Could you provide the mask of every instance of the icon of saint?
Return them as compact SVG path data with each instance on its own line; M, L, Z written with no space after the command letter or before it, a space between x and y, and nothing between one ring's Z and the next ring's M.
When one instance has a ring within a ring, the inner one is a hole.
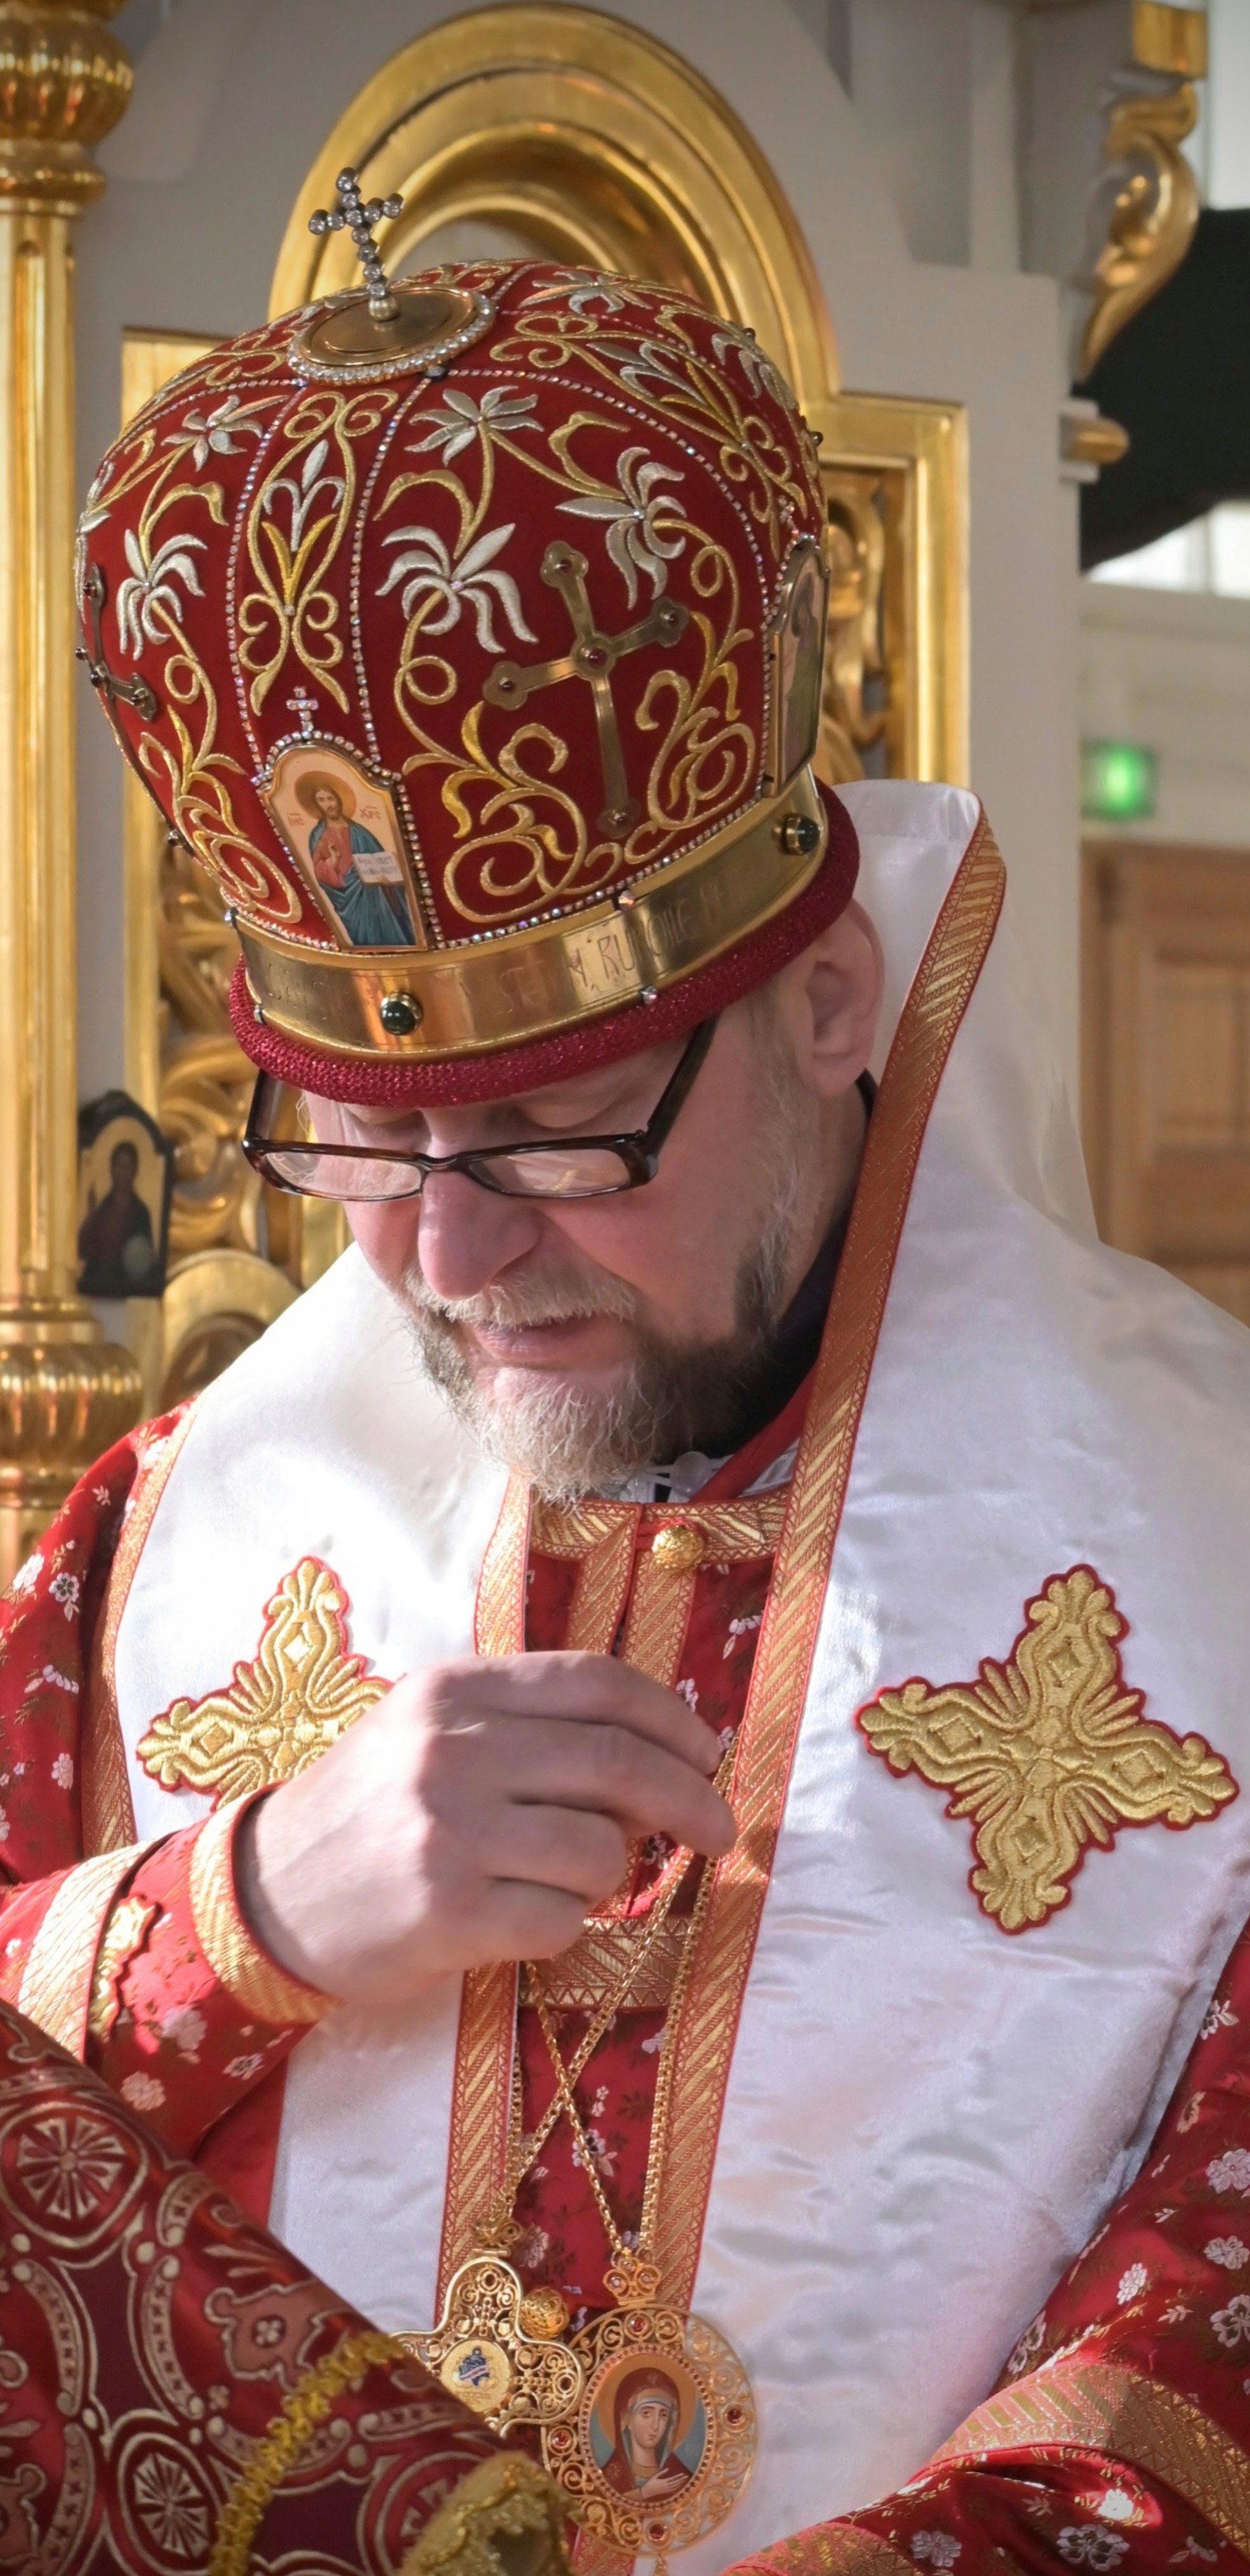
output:
M151 1212L137 1189L139 1158L135 1144L123 1138L113 1149L110 1158L110 1189L96 1202L93 1197L78 1234L78 1254L82 1267L79 1285L81 1293L106 1298L126 1297L136 1293L155 1269L158 1257L154 1239Z
M300 803L313 820L307 850L318 887L330 902L353 947L387 947L416 944L398 861L366 827L354 819L354 803L350 789L324 770L302 776L295 790Z
M614 2395L614 2446L600 2472L604 2480L617 2493L656 2502L668 2501L690 2483L692 2472L672 2450L681 2411L680 2393L672 2377L659 2366L645 2365L623 2375Z

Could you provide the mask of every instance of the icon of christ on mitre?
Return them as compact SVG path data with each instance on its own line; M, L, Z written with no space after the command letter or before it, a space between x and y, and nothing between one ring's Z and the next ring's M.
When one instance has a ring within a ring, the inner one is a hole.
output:
M1249 1799L1250 1342L1170 1277L1102 1248L991 831L973 796L937 785L817 783L825 516L814 443L768 353L676 291L522 259L387 284L367 252L366 287L245 334L166 387L118 440L92 483L79 552L90 672L122 748L228 902L241 944L233 1022L258 1074L245 1151L272 1186L343 1203L354 1248L202 1396L123 1441L79 1485L14 1585L0 1670L5 1864L0 2159L13 2244L0 2330L25 2355L7 2478L35 2550L72 2507L115 2566L142 2567L143 2497L190 2481L206 2567L311 2547L339 2567L630 2567L821 2569L1230 2566L1250 2551ZM67 2310L86 2299L91 2210L127 2177L126 2254L90 2288L95 2377L72 2385L67 2337L20 2342L34 2262Z

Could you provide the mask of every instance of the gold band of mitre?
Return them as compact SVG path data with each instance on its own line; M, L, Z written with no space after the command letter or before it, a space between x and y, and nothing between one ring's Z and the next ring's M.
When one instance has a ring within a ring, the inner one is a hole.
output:
M575 914L439 950L340 953L277 938L242 920L237 923L252 1001L264 1024L322 1054L417 1061L473 1054L564 1031L597 1015L681 981L739 943L795 901L818 872L828 844L828 820L812 773L799 771L781 795L755 804L750 814L667 866L635 878L615 896Z

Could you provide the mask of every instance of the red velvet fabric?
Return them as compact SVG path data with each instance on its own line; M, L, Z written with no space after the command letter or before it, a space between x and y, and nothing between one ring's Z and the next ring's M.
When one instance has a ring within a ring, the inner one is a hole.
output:
M161 391L112 446L91 486L81 529L84 639L96 673L140 682L140 704L113 692L109 713L164 812L251 923L331 950L375 941L329 901L335 869L317 860L318 806L293 779L267 805L263 783L278 751L305 738L341 752L396 805L410 897L435 948L569 914L733 823L804 758L803 725L774 741L774 621L796 546L824 543L825 509L816 448L787 385L751 336L677 290L539 261L472 262L454 272L458 290L488 300L486 325L432 377L400 367L379 381L310 382L300 351L307 314L291 313L216 348ZM613 788L603 734L608 690L621 770ZM582 581L589 661L567 580ZM819 643L811 601L794 638Z
M221 2198L210 2129L201 2172L180 2163L141 2113L62 2055L0 2004L0 2524L0 2564L54 2564L81 2576L205 2564L204 2536L253 2441L300 2372L355 2321L298 2263ZM1242 2569L1250 2554L1250 2520L1235 2522L1250 2428L1250 1938L1243 1934L1140 2175L1007 2359L1002 2383L1038 2405L1081 2371L1114 2370L1143 2386L1168 2439L1147 2443L1132 2408L1098 2440L1030 2433L1003 2448L970 2439L968 2455L918 2472L904 2492L783 2542L748 2563L754 2576L852 2576L875 2546L914 2568L1000 2576L1005 2563L1045 2576L1066 2565L1101 2575ZM3 1849L10 1880L2 1993L14 1994L30 1930L82 1850L76 1790L81 1699L91 1632L122 1510L165 1423L131 1436L82 1481L0 1614L0 1767L12 1799ZM415 2374L381 2371L337 2403L332 2438L276 2501L263 2537L267 2562L328 2558L348 2572L393 2570L436 2501L490 2442ZM659 2017L624 2016L580 2088L611 2195L629 2225L639 2207ZM583 2174L554 2139L521 2207L530 2235L520 2254L531 2279L561 2277L598 2305L602 2241ZM724 1725L744 1696L755 1632L713 1587L697 1594L682 1670L704 1716ZM562 1631L568 1597L538 1564L533 1617L544 1641ZM275 2078L260 2071L241 2113L271 2127ZM545 2097L532 2029L524 2028L528 2121ZM645 1859L637 1895L644 1902L659 1853ZM759 1592L765 1567L743 1570ZM122 1981L138 1999L137 1966ZM1166 2419L1173 2399L1193 2414Z

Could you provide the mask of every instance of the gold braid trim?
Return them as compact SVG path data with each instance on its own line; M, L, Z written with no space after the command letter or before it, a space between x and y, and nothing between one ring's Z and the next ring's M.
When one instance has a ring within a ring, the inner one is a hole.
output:
M1158 2478L1242 2553L1250 2555L1250 2460L1242 2446L1181 2393L1120 2364L1074 2360L1042 2369L995 2395L977 2409L926 2464L927 2470L971 2461L990 2462L998 2451L1023 2449L1033 2453L1058 2447L1096 2450Z
M480 2461L433 2517L412 2552L403 2560L398 2576L567 2576L570 2564L565 2537L569 2514L568 2502L547 2475L523 2456L505 2454Z
M55 1892L35 1934L26 1959L16 2000L19 2011L74 2057L83 2057L92 1984L98 1949L117 1898L150 1845L134 1845L101 1853L71 1869Z
M95 1961L87 2018L87 2036L100 2044L110 2035L119 2011L119 1999L115 1990L118 1977L141 1944L147 1930L160 1908L128 1894L118 1900L107 1918Z
M315 2023L330 2009L332 1999L288 1975L256 1941L240 1910L234 1886L233 1835L248 1799L220 1808L205 1822L192 1849L189 1870L189 1892L194 1928L203 1953L219 1982L248 2012L273 2025L297 2026Z
M815 2526L782 2539L745 2563L751 2571L768 2571L768 2576L903 2576L915 2576L913 2563L879 2536L850 2523L838 2522ZM999 2556L1006 2569L1015 2567L1000 2551Z
M248 2576L254 2539L276 2491L299 2460L340 2395L374 2366L410 2360L403 2343L377 2330L365 2329L345 2337L305 2375L270 2423L232 2491L220 2517L206 2576Z
M115 1662L119 1629L139 1560L174 1465L198 1414L199 1398L193 1400L171 1432L149 1446L142 1444L136 1476L96 1623L84 1712L81 1756L83 1833L87 1853L105 1852L134 1841L136 1829L118 1707Z

